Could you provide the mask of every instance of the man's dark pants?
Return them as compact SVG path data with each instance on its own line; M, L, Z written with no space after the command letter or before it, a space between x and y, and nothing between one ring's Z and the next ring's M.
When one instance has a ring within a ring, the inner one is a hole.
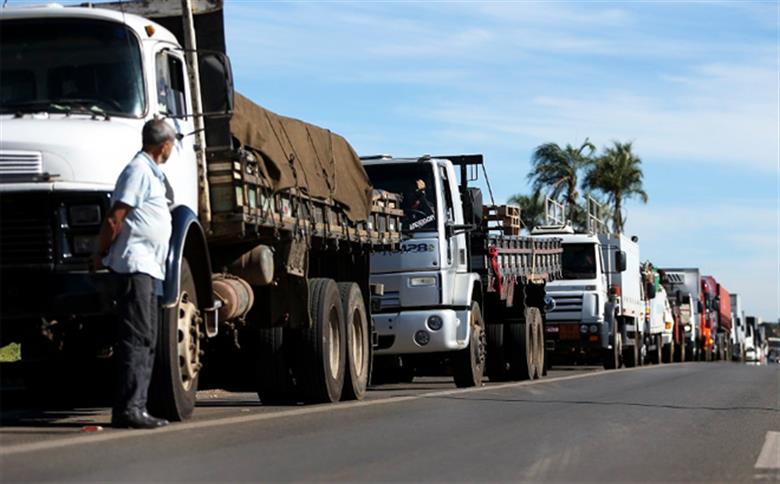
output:
M113 413L114 417L120 417L131 411L146 411L147 395L152 373L158 326L158 297L155 290L155 280L147 274L135 273L133 274L115 274L119 281L117 342L115 351L117 367L115 398Z

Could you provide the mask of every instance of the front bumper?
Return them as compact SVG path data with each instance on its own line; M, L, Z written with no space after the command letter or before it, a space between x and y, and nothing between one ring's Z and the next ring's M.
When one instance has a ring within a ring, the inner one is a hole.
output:
M380 345L374 352L378 355L411 354L418 354L453 351L463 349L467 346L469 338L468 317L468 310L443 309L439 310L411 310L394 313L373 314L374 325ZM428 327L427 320L432 316L437 316L442 319L442 327L435 331ZM415 334L419 331L428 332L429 342L423 346L415 341Z
M108 314L113 310L113 303L116 293L116 278L106 271L94 274L86 272L65 272L6 270L0 277L0 306L3 310L0 314L0 321L35 318L57 319L73 316L90 316Z
M600 353L604 349L609 348L609 326L603 322L591 323L560 322L548 321L545 325L545 337L547 350L553 353L567 355ZM583 333L580 329L583 324L589 330ZM591 332L591 328L595 328L595 332Z

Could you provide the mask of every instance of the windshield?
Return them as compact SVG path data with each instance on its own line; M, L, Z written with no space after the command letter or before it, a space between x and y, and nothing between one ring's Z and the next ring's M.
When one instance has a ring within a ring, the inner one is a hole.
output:
M365 169L375 189L383 190L403 195L402 206L404 213L402 220L402 229L407 232L435 231L437 226L436 221L436 197L432 166L427 163L392 163L394 164L366 165Z
M596 248L595 244L589 243L567 243L563 245L562 263L564 279L594 279L596 276Z
M0 21L0 111L5 112L87 112L139 117L143 114L145 101L140 49L137 40L126 26L117 23L86 19L17 19Z

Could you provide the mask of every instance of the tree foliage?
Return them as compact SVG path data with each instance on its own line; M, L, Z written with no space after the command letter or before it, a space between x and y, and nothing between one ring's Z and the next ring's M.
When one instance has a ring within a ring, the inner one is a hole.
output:
M648 196L643 187L643 175L641 167L641 160L632 150L632 142L623 143L614 141L612 146L606 148L601 156L597 157L590 165L584 178L583 189L597 191L604 194L611 207L613 230L618 233L622 233L626 222L626 217L623 212L623 204L626 199L638 197L643 203L647 203Z
M545 193L553 199L558 199L562 195L567 204L572 207L576 206L578 196L579 172L591 162L591 158L596 148L587 138L580 147L576 148L568 143L564 149L555 143L546 143L537 147L532 156L532 170L528 176L535 193Z

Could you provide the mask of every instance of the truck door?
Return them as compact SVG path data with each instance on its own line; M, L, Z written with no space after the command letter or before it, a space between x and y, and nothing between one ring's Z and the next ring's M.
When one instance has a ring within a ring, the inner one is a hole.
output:
M453 196L453 187L451 183L454 179L448 174L445 166L439 166L440 177L443 191L444 200L443 201L445 226L448 224L455 225L459 225L463 224L463 216L462 209ZM446 258L447 266L453 269L458 273L463 273L467 271L467 264L466 235L462 233L447 238L447 251Z
M152 102L157 108L152 112L156 116L166 118L182 138L177 141L175 149L167 163L162 167L172 189L174 205L187 205L197 214L197 166L193 144L194 137L190 136L194 129L188 81L183 53L164 47L155 52L155 76L154 80L155 92Z

